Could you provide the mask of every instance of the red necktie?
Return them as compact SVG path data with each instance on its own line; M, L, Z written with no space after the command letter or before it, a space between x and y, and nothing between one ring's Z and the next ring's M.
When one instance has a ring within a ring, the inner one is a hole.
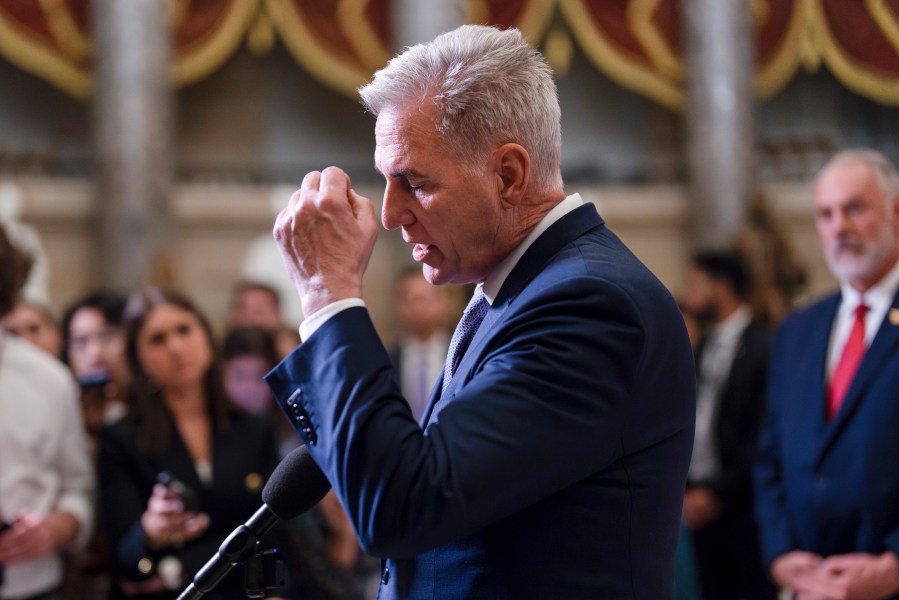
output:
M832 374L828 396L828 419L832 419L838 411L843 401L865 352L865 317L868 307L860 303L855 310L855 319L847 341Z

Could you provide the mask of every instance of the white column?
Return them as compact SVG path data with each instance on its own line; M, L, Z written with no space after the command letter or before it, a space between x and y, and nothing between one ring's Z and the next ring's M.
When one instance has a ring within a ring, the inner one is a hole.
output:
M698 247L724 247L730 245L743 222L752 188L755 171L754 106L752 92L752 79L754 67L750 17L747 0L684 0L683 9L688 85L686 131L689 183L692 205L693 238Z
M98 282L110 288L125 291L159 278L170 269L162 254L168 239L173 239L169 203L174 177L173 136L173 91L169 82L170 46L168 3L157 0L92 0L95 69L94 114L96 206L98 221L99 270L102 280Z

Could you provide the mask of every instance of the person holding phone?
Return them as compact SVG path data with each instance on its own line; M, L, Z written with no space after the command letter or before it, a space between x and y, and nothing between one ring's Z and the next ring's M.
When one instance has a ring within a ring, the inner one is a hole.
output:
M208 322L186 297L174 291L150 286L131 295L124 311L125 351L132 376L127 417L100 430L98 460L103 522L110 541L114 579L112 598L174 598L237 525L244 522L261 504L260 491L277 462L276 436L269 421L236 412L223 391L220 368ZM246 598L239 568L216 589L219 598Z
M62 323L63 342L61 358L69 365L79 382L82 390L81 401L85 427L93 439L102 425L116 422L127 412L126 397L130 378L124 355L124 333L122 327L122 314L126 298L111 292L95 292L81 298L69 305L63 314Z

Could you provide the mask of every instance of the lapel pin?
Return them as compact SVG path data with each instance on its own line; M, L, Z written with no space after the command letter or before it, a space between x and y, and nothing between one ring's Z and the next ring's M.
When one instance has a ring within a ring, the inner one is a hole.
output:
M899 325L899 308L892 308L889 312L889 320L892 325Z

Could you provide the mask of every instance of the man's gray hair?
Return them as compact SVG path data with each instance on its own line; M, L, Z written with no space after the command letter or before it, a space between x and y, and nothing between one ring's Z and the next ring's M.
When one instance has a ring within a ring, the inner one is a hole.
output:
M826 172L836 167L852 163L862 163L868 166L875 174L881 188L889 202L899 198L899 172L890 160L884 155L876 150L860 148L861 149L849 149L841 151L832 156L819 173L818 179Z
M561 135L561 112L552 71L540 52L529 45L517 29L502 30L482 25L466 25L441 35L429 43L412 46L391 60L386 67L377 72L371 82L358 90L367 109L376 116L383 110L404 107L416 102L432 101L436 109L436 128L444 150L459 158L463 165L474 168L484 161L491 150L504 143L514 142L524 147L531 157L532 183L539 193L563 188L560 173Z

